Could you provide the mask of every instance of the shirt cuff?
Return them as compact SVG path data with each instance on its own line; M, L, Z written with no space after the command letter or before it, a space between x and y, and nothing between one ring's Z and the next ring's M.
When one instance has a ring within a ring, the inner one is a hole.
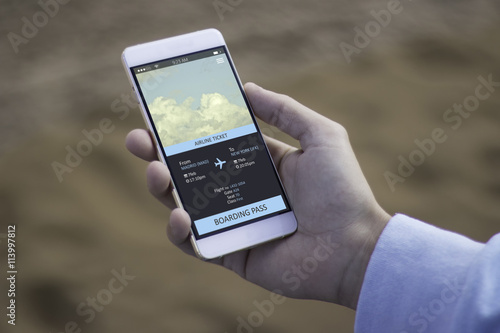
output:
M401 214L397 214L390 220L379 239L369 262L358 302L355 324L355 332L423 332L432 326L432 331L438 330L451 315L464 286L467 271L475 255L485 246L458 234L438 228Z

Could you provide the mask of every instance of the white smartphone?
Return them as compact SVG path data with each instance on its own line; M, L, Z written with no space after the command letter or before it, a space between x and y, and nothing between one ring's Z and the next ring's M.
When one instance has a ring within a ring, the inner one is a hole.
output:
M203 259L210 259L255 246L294 233L297 228L297 222L259 128L221 33L214 28L129 47L122 53L122 61L132 86L137 95L143 116L154 140L159 158L170 170L173 186L173 195L177 205L187 211L191 219L191 242L197 255Z

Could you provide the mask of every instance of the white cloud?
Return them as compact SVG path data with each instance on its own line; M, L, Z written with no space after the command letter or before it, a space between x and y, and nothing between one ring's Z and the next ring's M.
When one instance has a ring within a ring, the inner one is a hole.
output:
M148 106L157 128L162 142L164 146L176 144L225 131L253 123L251 117L246 107L243 107L230 103L226 97L218 93L202 94L199 109L191 109L195 98L189 97L179 105L174 99L162 97L158 97Z

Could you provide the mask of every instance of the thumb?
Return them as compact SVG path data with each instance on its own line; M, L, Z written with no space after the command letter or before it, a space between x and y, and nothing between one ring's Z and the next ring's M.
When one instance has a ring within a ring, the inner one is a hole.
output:
M264 89L253 83L246 83L245 90L253 109L254 113L262 120L271 125L275 126L295 139L300 141L302 148L305 149L309 146L321 144L320 139L325 138L324 134L328 136L331 131L331 125L339 125L301 104L288 96L272 92Z

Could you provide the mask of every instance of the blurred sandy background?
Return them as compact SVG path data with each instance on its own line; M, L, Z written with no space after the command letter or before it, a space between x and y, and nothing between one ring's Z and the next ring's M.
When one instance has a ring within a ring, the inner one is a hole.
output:
M1 20L0 141L0 238L9 224L17 224L18 277L17 326L6 325L6 279L0 281L1 319L0 332L63 332L67 322L75 321L84 332L236 332L238 317L247 318L255 309L253 302L269 299L269 293L224 270L185 256L167 242L164 231L169 212L148 194L145 183L145 164L126 152L123 142L128 130L144 126L137 108L121 118L111 110L111 104L130 91L120 60L121 51L129 45L210 27L222 30L243 81L251 81L289 95L347 127L355 151L379 202L391 213L402 212L481 241L500 231L500 88L454 131L441 118L446 110L475 92L478 75L500 81L500 6L498 1L402 1L403 9L348 65L338 45L342 42L353 43L355 26L362 28L373 19L369 10L387 9L387 1L260 1L232 1L231 10L219 17L211 1L192 0L146 1L113 0L89 1L74 0L59 7L59 12L15 53L7 37L8 32L21 33L23 16L29 19L41 9L36 1L3 0L0 5ZM255 332L353 332L354 312L331 304L287 299ZM443 128L449 137L404 183L398 183L392 193L383 175L385 171L397 172L399 154L407 158L416 147L413 140L428 138L433 128ZM52 168L53 161L64 163L67 145L74 148L84 137L81 131L95 129L103 118L111 119L114 128L81 164L59 182ZM87 324L76 312L78 305L107 287L114 269L137 277ZM1 238L1 277L5 275L6 253L5 238Z

